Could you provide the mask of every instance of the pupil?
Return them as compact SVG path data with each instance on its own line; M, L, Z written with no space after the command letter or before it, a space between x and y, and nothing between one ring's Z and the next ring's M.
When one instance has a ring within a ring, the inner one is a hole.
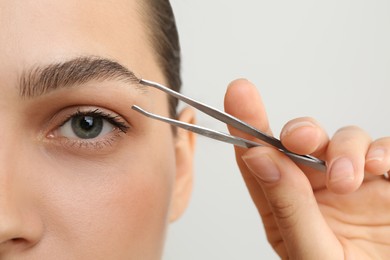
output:
M103 128L103 119L101 118L90 116L78 116L73 118L71 123L72 127L72 129L77 137L84 139L89 139L96 138L101 132Z
M82 129L87 131L91 129L92 127L93 129L94 124L94 120L93 118L89 116L86 116L81 119L83 120L80 120L80 126Z

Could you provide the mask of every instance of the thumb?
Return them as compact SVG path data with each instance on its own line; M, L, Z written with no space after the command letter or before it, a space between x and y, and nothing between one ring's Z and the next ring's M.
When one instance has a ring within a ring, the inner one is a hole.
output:
M286 156L273 148L265 147L256 147L248 150L243 154L242 159L263 190L266 200L268 203L279 231L280 238L283 242L289 258L294 259L336 259L342 259L344 255L342 247L340 243L330 228L327 224L320 211L311 186L307 178L301 170ZM259 208L265 205L255 205Z

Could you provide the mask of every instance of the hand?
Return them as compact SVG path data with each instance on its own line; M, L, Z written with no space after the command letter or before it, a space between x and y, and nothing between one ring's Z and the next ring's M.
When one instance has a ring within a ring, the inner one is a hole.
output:
M237 163L253 200L262 218L269 242L282 259L390 259L390 181L383 179L383 173L390 171L390 138L384 138L374 141L362 130L356 127L341 128L330 140L325 132L313 118L298 118L287 123L281 132L281 142L291 151L303 154L311 154L327 161L328 169L326 173L319 172L303 166L298 166L282 153L270 147L258 147L247 149L235 147ZM236 80L230 84L225 97L225 110L231 114L267 133L271 134L264 106L256 89L251 83L245 80ZM232 134L253 140L253 138L235 129L229 128Z

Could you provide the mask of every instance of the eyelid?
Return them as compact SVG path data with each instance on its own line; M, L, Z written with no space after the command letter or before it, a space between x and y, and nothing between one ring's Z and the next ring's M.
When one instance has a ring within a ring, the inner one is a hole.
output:
M108 109L96 106L81 105L79 106L73 106L62 109L54 115L52 117L49 121L48 128L48 132L53 130L53 128L59 127L62 125L73 116L77 114L83 113L87 114L92 113L96 111L100 114L104 116L105 115L109 115L110 117L117 118L127 129L131 127L131 124L127 121L125 117L119 114Z
M97 109L85 110L87 111L82 111L79 109L74 113L70 114L67 118L60 126L62 126L69 121L72 117L79 116L99 116L106 120L110 123L114 125L119 128L122 132L126 133L130 127L125 121L120 118L123 118L115 113L108 113L99 108L95 108Z
M83 151L94 152L106 150L111 150L121 137L123 137L131 127L130 123L122 116L114 112L107 109L94 106L73 106L64 109L54 115L50 121L49 121L47 129L44 134L45 138L49 143L61 148L65 148L67 150L77 152ZM84 139L70 138L62 136L58 136L58 129L76 115L81 115L79 114L101 115L105 121L106 120L114 126L114 130L110 133L104 135L104 136L91 139Z

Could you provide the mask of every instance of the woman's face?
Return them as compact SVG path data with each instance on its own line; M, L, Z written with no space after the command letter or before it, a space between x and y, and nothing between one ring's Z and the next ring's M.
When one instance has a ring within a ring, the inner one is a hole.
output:
M160 257L167 222L180 214L187 201L191 177L192 135L179 132L176 137L169 126L146 118L131 109L131 105L136 104L148 110L168 116L168 106L167 97L157 91L138 85L131 74L119 65L134 72L137 76L164 83L164 79L151 46L141 16L144 10L135 1L125 0L108 1L70 0L62 1L40 0L10 1L0 2L0 180L0 259L156 259ZM184 120L190 121L192 117L191 111L182 115Z

